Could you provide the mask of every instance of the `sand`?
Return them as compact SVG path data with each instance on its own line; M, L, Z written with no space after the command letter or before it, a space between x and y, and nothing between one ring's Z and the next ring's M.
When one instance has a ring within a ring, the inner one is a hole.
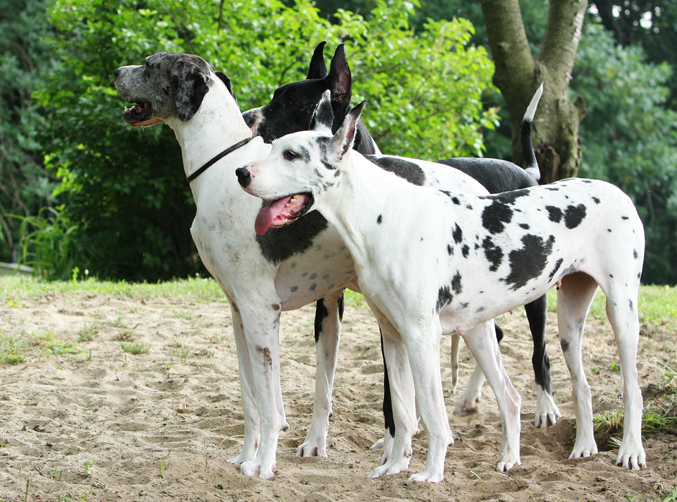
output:
M313 306L282 314L282 386L290 430L279 437L276 478L266 481L244 477L228 460L240 453L244 430L236 355L227 302L164 298L141 300L96 295L68 297L56 293L29 301L0 303L0 330L31 342L22 364L0 366L0 501L284 501L307 502L384 500L459 501L663 500L677 485L677 438L675 430L644 434L649 469L634 473L615 466L616 452L603 427L598 433L599 455L583 460L567 460L576 434L570 379L557 341L555 316L550 314L547 334L555 397L564 417L553 427L539 430L532 425L536 397L531 366L531 343L522 309L499 319L506 333L502 349L504 364L523 400L521 449L522 465L504 474L493 470L501 440L499 418L492 391L486 385L479 412L468 417L451 416L454 398L450 390L450 338L445 338L441 355L447 402L455 444L448 448L444 482L437 484L410 483L406 474L366 479L378 462L379 453L368 448L382 436L382 367L376 324L366 307L349 304L346 308L328 444L328 458L297 458L296 451L310 423L314 378ZM586 373L592 389L594 413L621 409L616 351L609 325L593 320L588 325L584 346ZM639 350L639 374L641 388L664 382L665 369L658 363L676 364L677 342L673 329L644 325ZM414 438L411 472L422 470L426 453L425 432ZM674 396L645 392L646 406L674 406ZM461 385L465 384L474 366L467 349L462 349ZM120 349L123 342L147 344L149 352L135 356Z

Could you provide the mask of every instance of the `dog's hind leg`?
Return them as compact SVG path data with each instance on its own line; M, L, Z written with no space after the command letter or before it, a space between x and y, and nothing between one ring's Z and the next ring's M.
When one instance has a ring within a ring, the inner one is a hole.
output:
M317 301L316 307L315 326L316 358L317 362L316 371L315 393L313 407L313 415L310 427L303 443L298 447L297 456L307 457L314 456L327 457L326 445L329 423L329 418L332 413L332 391L337 360L343 309L343 289L340 289Z
M525 309L533 341L533 352L532 361L537 389L537 400L534 423L536 427L544 428L550 425L554 425L561 416L560 412L553 399L551 387L550 362L546 352L545 334L547 310L547 294L525 305Z
M256 454L261 432L259 415L255 399L253 393L253 381L252 370L248 347L245 337L244 328L240 314L236 304L230 300L233 329L238 356L241 387L241 396L244 413L245 427L245 431L242 452L236 457L227 461L237 465L253 460Z
M582 340L586 319L597 288L597 282L590 276L583 273L575 273L564 277L558 290L558 300L557 305L560 342L565 360L571 375L573 389L572 393L574 406L576 411L576 438L573 450L569 458L587 457L599 452L594 437L591 391L584 373L582 358Z
M622 389L625 407L623 440L616 461L618 465L636 470L646 466L646 455L642 445L641 430L643 402L641 391L638 382L638 376L636 360L639 337L638 300L637 289L623 288L620 292L614 289L607 294L606 312L615 335L616 342L619 352L622 380ZM618 283L623 282L617 278Z
M454 334L451 338L451 361L452 383L452 390L453 394L456 394L458 382L459 365L460 343L461 335Z
M510 469L516 464L521 464L520 457L520 414L521 398L513 386L502 363L499 347L496 339L493 320L476 326L464 333L464 340L484 373L496 397L501 416L503 439L496 468L500 471L506 471Z

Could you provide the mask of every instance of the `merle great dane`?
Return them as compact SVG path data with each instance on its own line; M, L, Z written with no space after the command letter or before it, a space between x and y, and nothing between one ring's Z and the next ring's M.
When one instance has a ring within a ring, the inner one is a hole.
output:
M142 127L165 123L173 130L181 147L185 174L196 204L196 214L191 227L191 233L204 264L225 292L231 306L234 333L238 355L245 428L242 452L230 461L239 465L243 474L267 479L274 476L276 451L280 431L288 429L280 388L279 324L281 311L295 309L323 298L328 313L319 316L323 331L337 333L341 317L342 304L339 299L347 286L358 290L353 260L335 228L317 211L291 225L271 230L264 235L255 233L255 222L262 207L260 200L243 192L232 173L236 167L268 155L271 148L261 137L255 137L243 119L227 77L213 70L202 58L187 54L159 53L147 58L145 65L124 66L115 70L115 84L121 99L132 104L122 116L131 126ZM326 455L326 442L338 337L322 337L316 346L318 360L313 419L302 448L305 454ZM486 190L472 178L440 164L403 162L399 165L412 172L422 184L433 184L467 193L486 194ZM397 425L405 446L396 458L389 456L390 469L375 471L374 475L407 470L409 460L411 436L417 431L417 415L412 395L403 406L407 407L407 419ZM519 451L499 457L498 469L507 470L519 460ZM404 379L403 389L412 378L406 370L401 374L389 375L392 382ZM492 322L483 324L482 329L493 332ZM382 327L385 336L392 336L390 326ZM274 208L266 207L266 213L271 216ZM386 319L377 310L377 319Z
M330 90L333 119L332 130L336 133L350 108L350 99L352 92L352 79L343 44L338 46L327 71L323 55L325 41L316 46L306 79L284 85L276 90L270 104L244 112L243 117L255 135L261 136L266 143L290 133L308 129L312 115L325 90ZM435 161L458 170L476 179L491 193L496 193L536 186L540 175L530 138L530 126L538 99L537 97L525 115L521 135L526 166L524 170L511 162L494 159L470 158L450 158ZM545 349L545 335L547 304L547 296L543 295L525 306L534 345L532 361L537 389L537 401L534 423L538 428L552 424L561 416L552 396L549 359ZM394 169L411 182L417 183L416 168L406 168L397 157L383 156L363 122L359 119L353 148L386 170ZM484 377L478 366L464 392L457 401L455 412L473 412L481 393ZM338 312L336 308L327 309L330 299L322 299L317 302L316 341L324 336L337 337L338 333L323 331L323 320L332 312ZM387 432L392 438L394 434L386 364L384 387L384 408ZM453 336L452 341L452 386L457 388L459 337ZM329 331L341 325L335 318L328 323ZM496 324L497 336L500 342L503 332ZM299 455L307 454L302 445L299 449Z
M639 334L638 297L645 245L643 225L630 198L617 187L599 180L575 179L493 195L479 196L414 185L384 170L352 148L360 114L366 101L349 112L337 134L332 134L333 117L329 91L325 91L314 119L315 130L293 133L274 141L268 158L247 163L234 171L244 191L268 201L274 212L272 219L266 206L255 220L259 234L272 225L281 227L319 211L337 231L353 257L361 289L383 327L389 324L395 329L383 330L383 348L392 376L411 370L417 406L428 437L428 454L424 470L409 479L436 482L443 480L445 451L452 440L443 395L439 358L441 334L461 333L493 388L500 408L504 437L498 461L519 463L519 399L502 365L495 336L485 323L498 315L537 298L558 284L558 322L561 345L573 382L573 400L576 407L576 439L572 458L597 453L593 432L591 393L582 367L582 336L590 305L598 286L605 292L607 313L619 350L625 411L623 439L616 462L633 469L647 466L641 434L643 404L636 363ZM406 426L410 412L405 388L391 385L395 422ZM398 465L409 447L409 438L397 428L392 453L384 468Z

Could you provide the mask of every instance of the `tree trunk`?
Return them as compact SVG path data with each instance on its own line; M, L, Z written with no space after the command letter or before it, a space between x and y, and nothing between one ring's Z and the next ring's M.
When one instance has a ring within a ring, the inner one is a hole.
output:
M560 179L576 176L581 160L581 153L579 141L579 124L585 114L585 104L581 96L572 103L568 96L568 88L575 57L582 32L583 21L587 7L587 0L551 0L546 32L538 59L532 56L524 28L518 0L480 0L495 66L493 82L500 90L507 104L512 126L512 145L513 161L519 165L524 164L520 140L521 122L529 102L541 82L545 82L543 95L532 128L532 137L541 172L541 183L548 183Z

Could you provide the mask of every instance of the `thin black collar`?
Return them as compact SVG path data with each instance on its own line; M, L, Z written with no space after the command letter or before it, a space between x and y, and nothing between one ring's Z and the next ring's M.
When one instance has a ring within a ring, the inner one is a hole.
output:
M253 136L240 141L224 150L218 154L190 175L183 180L184 186L188 187L190 183L195 179L201 174L214 164L230 153L245 145L250 142L253 138Z

